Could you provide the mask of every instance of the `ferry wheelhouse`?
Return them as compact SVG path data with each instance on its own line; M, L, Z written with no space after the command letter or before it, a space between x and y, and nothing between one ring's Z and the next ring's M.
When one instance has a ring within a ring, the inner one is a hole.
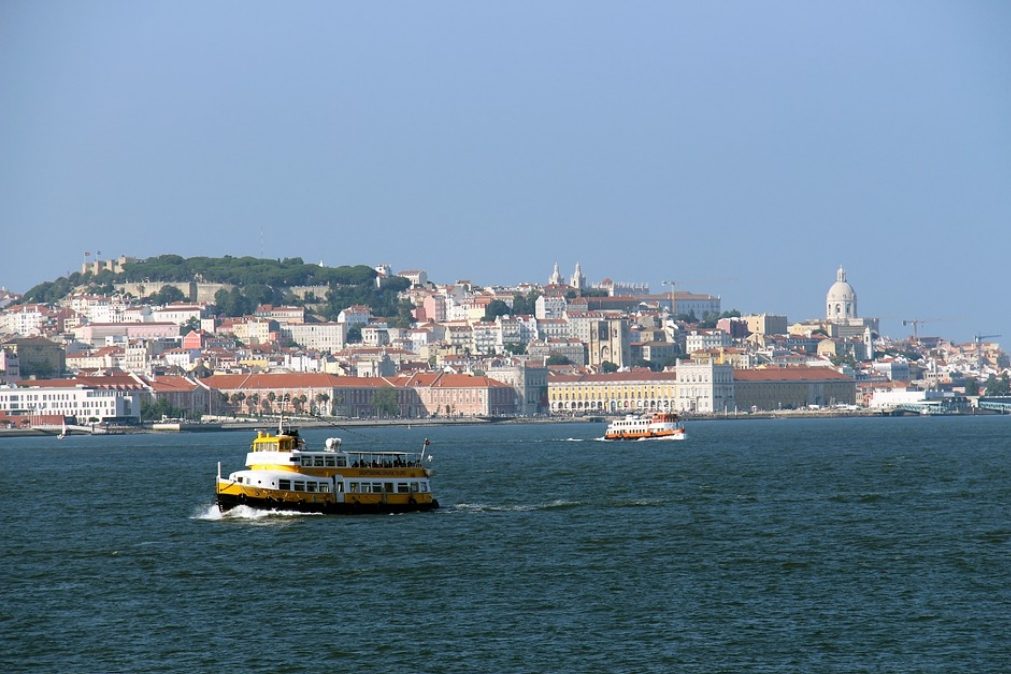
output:
M622 419L613 421L608 426L604 436L604 440L682 440L686 438L684 425L681 419L675 413L657 413L650 415L628 415Z
M297 430L281 426L276 434L258 432L246 457L246 468L222 477L220 462L216 482L216 503L222 512L243 504L260 509L338 514L391 513L431 510L439 506L430 489L431 470L425 466L427 438L419 453L389 451L348 451L343 449L340 438L328 438L322 450L308 450Z

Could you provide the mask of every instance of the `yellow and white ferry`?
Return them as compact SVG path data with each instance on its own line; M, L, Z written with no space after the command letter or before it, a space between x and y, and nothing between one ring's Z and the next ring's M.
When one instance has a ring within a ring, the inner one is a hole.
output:
M431 443L426 439L419 453L343 450L339 438L328 438L322 450L308 450L297 430L282 425L276 434L258 432L246 457L246 469L234 472L223 479L219 461L216 485L216 503L223 512L240 505L261 509L337 514L392 513L432 510L439 506L430 489L431 470L425 466L427 446Z
M611 422L608 426L604 436L604 440L684 440L686 436L684 425L681 419L675 413L657 413L650 415L628 415L622 419Z

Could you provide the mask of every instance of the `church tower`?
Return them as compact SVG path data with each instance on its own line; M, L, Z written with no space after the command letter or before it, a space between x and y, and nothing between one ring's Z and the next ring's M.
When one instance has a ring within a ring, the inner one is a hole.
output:
M836 281L830 288L826 296L826 319L831 322L845 323L851 319L857 318L857 296L852 286L847 282L844 268L840 266L837 271Z
M573 276L572 276L570 285L579 290L584 290L586 287L586 280L581 270L581 266L579 262L577 262Z
M563 281L559 270L557 260L554 264L553 271L548 280L549 285L561 285Z

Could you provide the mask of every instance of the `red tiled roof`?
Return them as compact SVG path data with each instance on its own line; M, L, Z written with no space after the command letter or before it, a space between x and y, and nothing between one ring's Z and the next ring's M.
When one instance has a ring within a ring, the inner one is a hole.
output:
M832 380L837 381L853 381L851 378L835 370L825 367L773 367L753 369L734 369L734 382L744 381L765 382L791 382Z
M640 370L625 372L602 373L571 375L556 374L549 369L549 383L569 383L573 382L602 383L638 382L643 381L675 381L677 375L673 372L654 372L647 370Z
M184 377L179 376L163 375L156 378L150 381L150 385L153 391L160 392L191 391L199 387L199 385Z
M474 376L461 374L424 372L412 374L408 377L398 377L392 381L398 387L464 388L497 388L508 387L508 385L485 376Z
M281 374L259 374L213 375L200 381L211 388L220 390L257 389L329 388L336 387L364 387L379 388L391 385L383 378L347 377L321 373L283 373Z

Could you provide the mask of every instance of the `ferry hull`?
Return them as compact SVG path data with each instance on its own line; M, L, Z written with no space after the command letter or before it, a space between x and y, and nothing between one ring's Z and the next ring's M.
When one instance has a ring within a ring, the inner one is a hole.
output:
M348 503L326 502L304 502L284 501L268 498L251 497L247 495L238 495L218 493L216 499L219 510L225 512L238 506L243 505L260 510L274 510L343 515L404 513L436 510L439 506L438 501L408 503Z
M663 441L678 441L686 439L686 434L680 433L678 434L656 435L620 436L621 435L605 435L604 439L608 441L650 441L654 440Z

